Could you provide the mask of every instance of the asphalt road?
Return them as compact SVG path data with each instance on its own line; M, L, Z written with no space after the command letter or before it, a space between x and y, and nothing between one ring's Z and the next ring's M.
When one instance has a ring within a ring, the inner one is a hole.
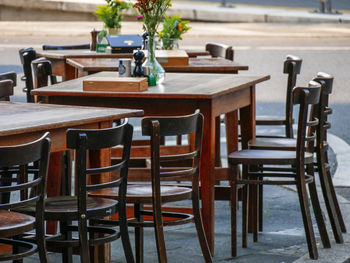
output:
M250 5L269 6L294 7L292 8L310 8L311 10L319 8L319 0L295 0L291 1L287 0L190 0L193 1L199 1L216 2L221 3L224 1L228 4L246 4ZM331 3L332 8L338 10L336 9L350 10L350 1L348 0L329 0Z

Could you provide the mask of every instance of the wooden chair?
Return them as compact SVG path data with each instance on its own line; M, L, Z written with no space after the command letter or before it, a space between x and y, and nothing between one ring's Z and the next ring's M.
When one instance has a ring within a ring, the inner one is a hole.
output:
M11 260L15 261L20 260L37 252L39 253L40 262L48 262L45 241L44 214L44 205L45 193L51 141L47 132L40 139L27 143L19 145L3 146L0 147L0 191L1 195L0 210L0 243L10 246L9 252L0 254L0 261L7 261ZM29 177L26 169L27 165L32 162L39 162L39 171L36 177ZM35 242L36 244L20 239L24 233L35 229ZM15 210L30 206L35 207L35 212L32 216L13 211ZM18 198L13 194L18 192ZM15 178L12 174L16 174Z
M72 248L79 248L80 256L80 262L85 263L90 262L90 258L94 256L89 251L89 247L95 246L99 246L99 262L104 262L103 245L111 242L121 237L127 263L134 262L132 251L129 239L126 217L126 208L125 197L127 185L128 167L133 128L130 124L126 123L113 128L95 130L79 129L67 129L67 148L75 150L76 191L76 195L66 196L50 197L46 199L45 206L45 220L60 221L60 232L58 236L46 240L49 247L62 248L62 262L72 262ZM123 145L123 156L119 163L112 165L108 164L104 166L89 168L88 155L95 151L106 150L118 145ZM102 219L117 213L118 213L120 218L120 233L114 228L103 226L89 225L89 221L97 219ZM120 196L116 200L99 197L88 196L87 192L105 189L112 188L119 192ZM77 239L72 238L72 232L76 232L79 234ZM109 176L112 172L120 176ZM101 179L108 180L101 183ZM72 221L78 223L73 225Z
M309 205L306 189L306 185L308 184L310 196L319 230L322 241L324 247L330 247L330 243L324 222L317 194L316 186L314 178L313 161L314 142L316 138L314 133L306 135L306 128L311 126L315 127L318 123L317 119L307 121L310 105L318 104L320 96L320 84L311 80L308 88L295 88L293 91L293 104L299 104L299 112L296 150L292 151L266 150L246 149L229 154L228 160L232 171L236 172L238 164L243 164L242 180L233 176L231 180L232 192L231 196L232 207L231 215L232 255L236 257L236 229L237 185L243 184L242 219L242 243L243 247L247 247L247 229L248 191L253 191L252 200L249 201L255 209L248 215L253 217L253 221L257 223L257 195L258 189L257 185L267 184L274 185L296 185L309 252L310 258L317 259L318 255L313 227L310 214ZM294 169L288 169L284 172L280 172L280 168L276 171L266 169L265 166L278 165L290 167L294 167ZM254 241L257 241L257 224L254 224ZM265 167L258 172L256 167Z
M327 151L328 147L327 140L327 131L331 126L327 119L328 115L332 113L332 109L328 107L329 96L332 92L333 80L333 76L326 73L321 72L313 79L321 84L321 92L319 104L316 104L312 112L312 118L317 118L319 121L319 125L310 129L309 133L316 132L317 136L317 140L315 148L317 159L315 166L318 172L322 189L322 191L329 217L335 239L337 243L343 243L342 232L346 232L346 229L342 215L337 199L333 185L329 167L327 164L328 160L328 156ZM251 149L290 150L296 150L296 139L292 138L257 138L249 142L249 146ZM260 217L262 217L262 211L259 211Z
M205 262L212 262L211 256L203 227L200 210L199 195L199 172L200 164L203 116L197 110L195 113L187 116L169 117L147 117L142 120L142 134L151 138L150 144L151 160L151 175L150 182L140 183L134 182L128 184L127 195L127 203L134 203L134 210L135 218L129 221L129 226L135 226L135 232L136 262L143 262L143 227L154 227L156 239L158 256L158 261L163 263L167 261L167 256L163 230L163 226L179 225L194 221L196 226L198 236ZM191 134L195 136L195 143L194 148L182 153L167 155L162 155L161 136L178 136L176 135L186 135ZM193 215L171 212L162 210L163 204L188 199L192 199ZM111 198L118 198L118 192L112 189L105 191L96 192L95 195ZM171 184L169 181L177 181L187 180L192 181L191 187ZM177 163L183 163L183 161L190 161L190 166L180 168ZM143 216L153 216L153 221L143 221ZM143 209L144 204L152 205L152 211ZM139 169L134 172L141 177L142 171L147 172L146 170ZM162 163L167 163L166 168L162 167ZM165 220L163 217L172 218L172 220Z
M13 88L16 84L16 80L17 76L15 72L9 72L5 73L0 73L0 101L4 100L5 101L10 101L10 96L14 95L13 94Z
M24 76L20 79L25 82L25 88L24 86L23 91L24 93L25 91L26 95L27 102L34 102L34 98L30 93L33 88L33 77L32 73L31 62L36 59L36 53L34 49L30 47L22 49L19 50L19 54L22 66L23 66Z
M224 44L218 43L210 42L205 44L205 50L209 52L212 57L221 57L230 60L234 61L234 51L232 47Z
M66 50L83 49L90 49L90 44L86 44L68 45L50 45L44 44L42 47L43 50Z
M287 55L284 64L283 69L283 73L288 75L286 94L285 111L285 116L281 117L282 116L256 116L256 125L277 126L284 126L285 134L280 137L293 138L293 104L292 91L296 84L297 75L300 74L302 62L302 59L296 56L292 55ZM264 137L268 137L268 135L263 135ZM256 135L259 137L262 135Z

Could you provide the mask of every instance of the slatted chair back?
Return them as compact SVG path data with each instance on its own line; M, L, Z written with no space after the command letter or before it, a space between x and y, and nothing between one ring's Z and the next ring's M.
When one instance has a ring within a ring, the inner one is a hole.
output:
M48 59L44 58L39 58L33 61L32 62L32 66L34 77L34 88L38 88L49 85L49 79L51 84L56 84L57 82L56 77L52 75L52 65L50 61Z
M307 88L295 88L293 91L293 105L300 104L298 122L297 140L296 147L297 151L296 152L299 159L299 165L303 167L304 161L303 162L305 150L313 153L313 146L316 140L316 132L312 132L308 134L306 134L307 127L311 127L310 128L318 126L319 120L313 117L308 121L308 117L313 115L311 110L310 105L315 105L319 103L321 91L321 85L314 81L310 81Z
M76 174L77 182L78 210L80 214L86 214L86 202L87 192L110 188L119 186L119 201L125 203L125 199L127 183L128 167L133 130L133 126L126 122L118 126L113 128L93 130L75 129L69 129L67 132L67 147L76 151ZM104 167L100 167L88 168L87 161L88 151L95 151L114 147L123 145L123 155L121 161L115 164ZM106 176L106 173L117 172L115 171L120 171L120 177L117 178ZM102 181L95 177L101 178L102 175L104 179L109 178L111 179L109 181L102 183L97 182Z
M10 101L10 96L14 95L13 94L13 81L11 80L3 80L1 81L0 82L0 101Z
M10 96L12 96L14 91L13 92L13 87L16 86L17 78L17 74L14 72L8 72L4 73L0 73L0 101L8 101L10 100Z
M212 57L221 57L229 60L234 61L234 51L232 47L232 46L227 45L219 43L209 42L211 43L206 43L205 48L205 50L209 52Z
M90 44L86 44L68 45L50 45L44 44L42 47L43 50L66 50L83 49L90 49Z
M0 189L1 200L0 207L1 220L0 235L0 243L10 244L15 247L20 246L26 250L17 252L14 248L13 254L0 254L0 261L20 259L26 256L33 254L36 250L36 246L28 245L27 241L23 245L20 240L10 239L3 239L4 237L9 238L20 235L35 228L36 230L36 238L39 250L40 262L47 262L45 243L44 214L44 203L46 187L46 179L48 170L50 147L51 143L48 131L40 138L32 142L19 145L3 146L0 147L0 176L1 180ZM36 212L34 213L35 219L14 211L29 206L36 206ZM39 170L36 176L28 176L27 166L33 162L39 163ZM18 197L16 197L16 193L19 193Z
M27 47L29 48L20 49L19 52L20 59L23 67L24 76L20 79L25 82L25 88L24 86L23 91L24 93L25 91L26 95L27 102L34 102L34 98L33 97L30 93L33 88L33 77L32 73L31 62L36 59L36 51L31 47Z
M284 62L283 73L288 74L287 86L286 95L285 111L286 121L285 129L286 137L289 138L293 138L293 105L292 92L294 88L296 85L297 75L300 74L302 62L302 59L296 56L292 55L287 55L287 56Z
M151 149L152 171L152 181L158 188L162 178L178 180L193 177L192 181L196 184L198 184L199 176L199 170L201 150L201 144L203 121L203 115L197 111L193 114L179 117L147 117L142 120L142 135L151 137ZM194 147L191 152L178 154L166 155L160 155L160 148L162 136L192 135L190 134L195 134L195 142ZM180 162L191 159L192 167L177 171L169 171L161 169L162 162L166 162L168 167L171 162Z

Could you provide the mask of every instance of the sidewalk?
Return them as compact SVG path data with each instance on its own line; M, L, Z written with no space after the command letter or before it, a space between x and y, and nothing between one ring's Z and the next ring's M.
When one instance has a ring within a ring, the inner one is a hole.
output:
M168 11L168 15L181 14L183 18L193 21L220 22L255 22L262 23L266 22L277 23L350 23L350 13L340 14L329 14L311 13L309 9L276 8L259 6L237 5L233 8L220 7L218 3L202 2L173 1L173 7ZM104 0L4 0L0 0L0 20L48 20L53 19L52 14L59 20L67 21L71 20L90 21L95 19L92 14L99 4L103 4ZM134 12L130 9L126 14L131 20L134 15ZM1 12L2 8L8 12Z

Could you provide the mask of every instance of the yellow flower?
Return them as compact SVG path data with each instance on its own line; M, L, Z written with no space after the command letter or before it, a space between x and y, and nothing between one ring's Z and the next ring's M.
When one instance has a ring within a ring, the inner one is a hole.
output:
M170 6L171 8L172 4L169 0L168 5L169 6Z
M163 36L163 32L162 34L161 32L157 35L162 38Z
M115 0L116 3L122 4L124 2L120 0Z

